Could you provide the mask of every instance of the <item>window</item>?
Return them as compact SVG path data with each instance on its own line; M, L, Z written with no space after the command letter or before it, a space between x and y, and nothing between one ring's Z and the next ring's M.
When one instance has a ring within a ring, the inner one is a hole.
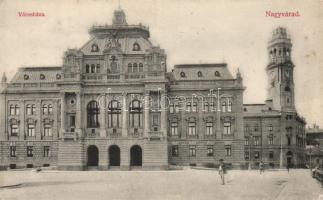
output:
M33 157L33 146L27 146L27 157Z
M192 112L197 112L197 102L193 102L192 108Z
M115 57L117 56L111 56L110 60L110 64L111 72L113 73L117 73L118 71L118 65L117 60L119 60Z
M52 126L49 124L44 124L44 129L43 136L47 136L51 137L52 135Z
M269 158L272 159L274 158L274 153L275 152L271 151L269 153Z
M172 155L173 157L177 157L179 155L178 146L179 145L172 145Z
M97 44L92 44L91 51L92 52L98 52L99 50L99 48Z
M129 114L130 121L129 119L130 127L133 128L137 128L142 127L142 105L140 101L138 100L133 100L130 104L130 116Z
M254 145L258 146L259 144L260 146L260 137L259 136L255 136L254 139Z
M26 107L27 116L28 115L32 115L32 107L29 103Z
M34 115L36 112L36 108L35 104L32 104L31 111L31 115Z
M187 112L191 112L192 110L192 106L191 102L187 102L186 105L186 110Z
M34 137L35 135L35 124L28 124L27 127L27 136L30 137Z
M136 41L133 45L133 49L131 50L136 51L140 51L141 50L140 46Z
M207 102L203 102L203 111L205 112L209 112L210 111L209 108L209 103Z
M96 73L100 73L100 64L96 64Z
M226 112L226 102L224 102L226 101L222 102L222 112Z
M86 64L86 73L90 73L90 68L89 64Z
M25 74L24 76L24 80L28 80L29 78L29 76Z
M189 122L188 125L189 126L188 129L188 135L191 136L195 136L196 134L196 123L194 122Z
M245 152L244 156L245 158L245 160L249 160L249 152Z
M195 157L196 155L196 146L194 145L190 145L189 148L189 156L191 157Z
M98 128L99 126L99 118L98 120L99 114L99 110L98 103L96 101L92 101L88 103L87 108L87 127L90 128Z
M50 157L50 146L44 146L43 149L43 157Z
M202 77L203 76L201 71L198 72L198 77Z
M175 109L175 113L179 113L180 109L179 108L179 104L175 103L177 104L174 104Z
M216 77L220 77L220 75L219 71L215 71L215 75Z
M206 125L206 135L209 136L213 135L213 123L209 122L207 122Z
M178 136L178 123L177 122L173 122L172 124L171 122L171 136Z
M19 108L18 104L14 104L16 105L10 105L10 110L9 108L10 112L10 115L19 115Z
M259 128L258 124L255 124L254 129L255 133L256 132L260 129Z
M287 136L287 141L288 145L291 145L291 137L289 136Z
M207 145L207 156L213 156L214 154L214 150L213 145Z
M169 111L171 114L174 113L174 104L169 104Z
M259 159L260 155L258 151L257 151L255 152L254 153L254 157L255 159Z
M133 63L133 72L138 72L138 68L137 63Z
M69 126L71 127L75 127L75 115L71 115L69 119Z
M232 154L231 150L231 146L229 145L225 146L226 157L227 156L231 156L231 152Z
M10 146L10 157L16 157L16 146Z
M45 79L45 75L44 74L40 74L40 79L43 80Z
M44 115L48 114L48 108L47 104L44 104L42 107L42 111Z
M48 106L48 114L53 114L53 107L50 103Z
M273 131L273 125L270 124L268 127L268 131Z
M224 122L224 134L227 135L231 134L231 122Z
M246 133L247 133L251 130L250 129L249 125L245 125L245 129L244 127Z
M108 127L111 128L119 128L120 126L121 107L121 106L120 102L114 100L110 102L108 106Z
M183 78L186 77L185 73L184 72L180 72L180 76Z
M128 65L128 72L131 73L132 71L132 64L130 62Z
M268 143L269 145L273 145L273 135L271 135L273 134L269 135L268 139Z
M230 101L228 101L228 106L227 110L228 112L232 112L232 102Z
M216 111L216 107L213 101L211 103L210 101L209 108L210 113L211 112L215 112Z
M18 125L16 124L12 124L10 125L11 131L11 136L18 136Z
M141 63L139 63L139 72L143 72L143 64Z
M249 145L249 137L245 137L245 145Z

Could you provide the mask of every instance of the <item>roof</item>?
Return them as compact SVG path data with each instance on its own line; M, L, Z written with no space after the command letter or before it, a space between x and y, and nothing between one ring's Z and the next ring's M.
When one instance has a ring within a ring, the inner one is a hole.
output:
M23 83L42 82L46 83L51 82L56 82L57 80L57 74L61 74L62 67L56 66L42 66L40 67L23 67L19 69L10 82L11 83Z

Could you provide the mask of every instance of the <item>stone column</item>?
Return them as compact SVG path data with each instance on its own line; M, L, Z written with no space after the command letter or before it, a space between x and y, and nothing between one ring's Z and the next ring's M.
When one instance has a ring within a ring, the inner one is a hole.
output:
M149 92L148 90L145 94L144 99L145 103L144 101L144 138L148 138L150 129L150 125L149 121L150 121L149 115L150 111L150 103L149 99L150 100Z
M128 114L127 97L127 93L125 93L123 94L122 111L122 137L127 137L128 133L128 125L127 120Z
M60 135L59 134L60 138L62 138L64 133L66 130L66 105L65 92L61 92L60 96L61 94L61 120Z
M78 138L82 138L83 137L82 128L82 93L80 92L76 92L76 120L75 125L77 135L78 133Z
M106 137L106 106L107 108L106 101L106 96L104 95L102 95L99 100L100 117L99 124L100 122L100 137Z

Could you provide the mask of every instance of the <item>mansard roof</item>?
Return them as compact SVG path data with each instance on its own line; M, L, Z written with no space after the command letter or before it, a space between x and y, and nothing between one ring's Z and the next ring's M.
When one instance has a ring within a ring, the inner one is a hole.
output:
M19 68L18 72L16 73L10 82L11 83L25 83L42 82L47 83L51 82L55 82L59 80L61 75L61 71L62 67L56 66L51 67L49 66L42 66L40 67L25 67Z

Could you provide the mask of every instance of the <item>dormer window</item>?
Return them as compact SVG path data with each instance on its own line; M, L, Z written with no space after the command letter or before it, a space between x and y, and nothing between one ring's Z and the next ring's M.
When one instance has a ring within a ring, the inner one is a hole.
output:
M61 79L61 75L60 74L56 74L56 79L59 79L57 80Z
M45 79L45 75L44 74L40 74L40 79L43 80Z
M133 49L131 50L136 51L140 51L141 50L140 46L136 41L133 45Z
M29 75L25 74L24 76L24 80L29 80Z
M181 72L180 75L182 78L186 77L185 73L183 72Z
M198 72L198 77L202 77L203 75L201 71Z
M219 71L215 71L215 75L216 77L220 77L220 72Z
M98 52L99 50L99 48L97 44L93 44L91 48L91 52Z

